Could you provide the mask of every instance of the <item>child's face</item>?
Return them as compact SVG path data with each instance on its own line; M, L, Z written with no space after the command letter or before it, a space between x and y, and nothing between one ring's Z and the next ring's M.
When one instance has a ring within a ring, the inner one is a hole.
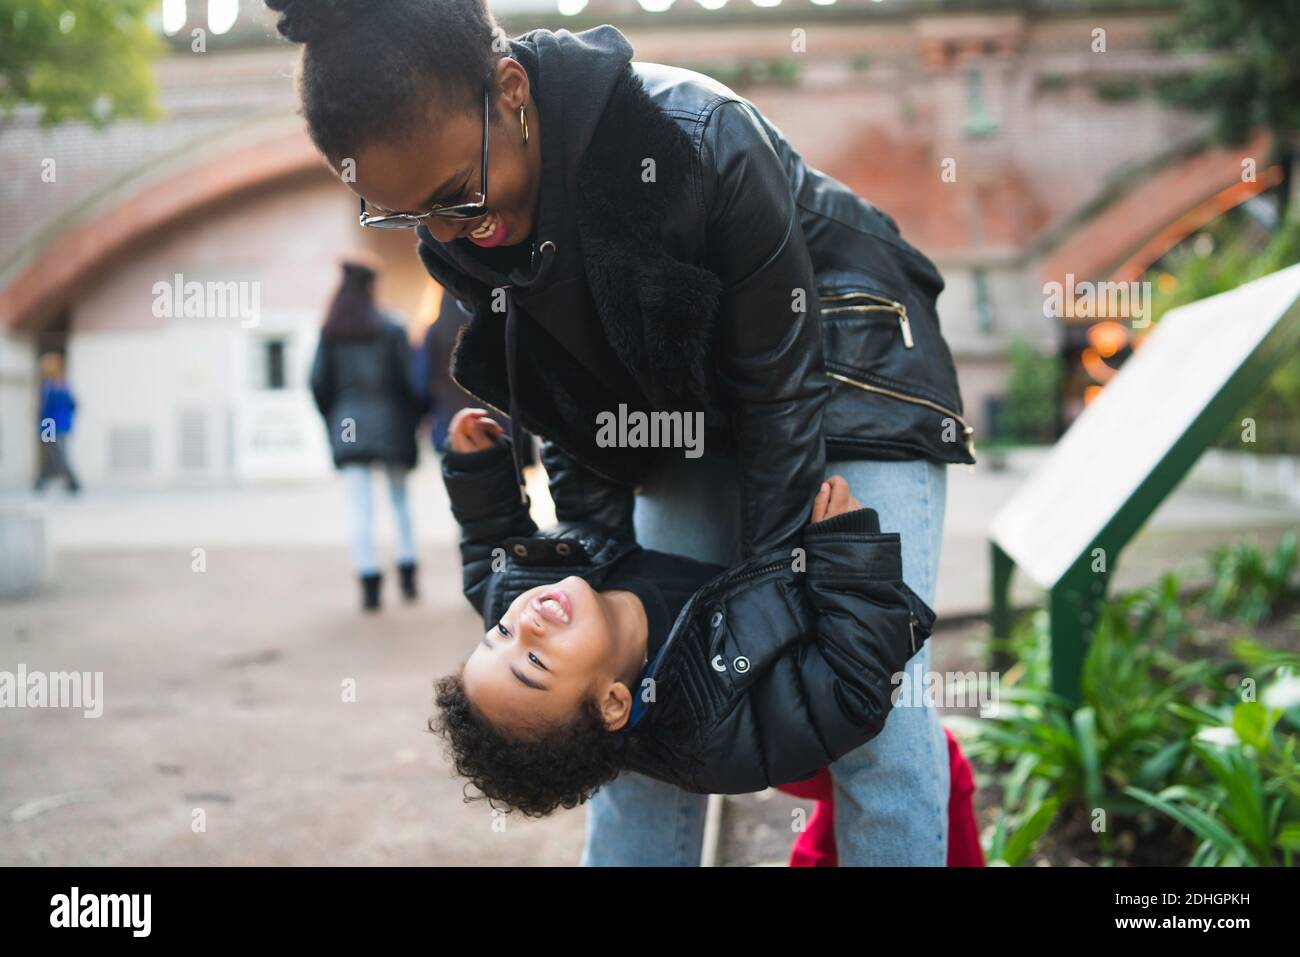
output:
M465 664L462 675L467 695L490 722L505 730L524 730L531 725L551 725L571 718L583 698L594 694L610 720L621 726L620 716L630 709L631 697L618 672L628 656L606 601L584 579L572 575L555 584L536 587L518 595L496 626L487 632Z

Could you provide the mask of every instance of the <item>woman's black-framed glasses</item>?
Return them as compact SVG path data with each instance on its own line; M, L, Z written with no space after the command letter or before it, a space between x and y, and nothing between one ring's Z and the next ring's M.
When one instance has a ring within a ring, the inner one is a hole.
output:
M404 229L417 228L428 217L456 220L467 220L483 217L487 211L488 131L490 85L484 85L484 102L482 145L481 189L475 201L451 205L437 204L422 213L394 212L376 216L368 213L365 198L360 199L360 225L364 227L386 229Z

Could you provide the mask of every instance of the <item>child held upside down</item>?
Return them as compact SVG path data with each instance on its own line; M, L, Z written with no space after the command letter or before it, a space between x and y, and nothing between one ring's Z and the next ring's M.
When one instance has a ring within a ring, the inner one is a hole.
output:
M902 580L899 535L880 531L876 513L855 501L842 477L833 476L818 490L800 547L759 555L732 568L642 548L626 535L596 522L565 522L539 532L516 485L508 438L483 409L463 409L453 420L441 470L460 527L464 594L484 619L486 631L458 672L438 680L431 730L445 738L457 772L495 805L536 817L578 805L623 771L633 770L699 793L745 793L812 778L826 765L880 733L890 712L893 679L931 634L935 614Z

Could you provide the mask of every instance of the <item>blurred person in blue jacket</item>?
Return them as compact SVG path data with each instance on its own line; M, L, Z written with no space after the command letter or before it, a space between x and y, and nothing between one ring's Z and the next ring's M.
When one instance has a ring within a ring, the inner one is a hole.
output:
M64 377L64 364L62 355L54 351L41 355L40 409L38 427L40 442L40 470L34 486L36 492L42 492L45 484L50 478L63 477L70 492L77 493L81 486L71 468L68 447L75 416L76 402Z

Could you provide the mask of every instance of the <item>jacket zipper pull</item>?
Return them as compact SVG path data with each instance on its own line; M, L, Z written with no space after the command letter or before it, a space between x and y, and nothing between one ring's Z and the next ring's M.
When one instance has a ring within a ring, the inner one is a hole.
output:
M906 309L902 304L896 303L899 311L899 322L905 347L910 349L914 347L914 342Z
M973 435L974 431L973 427L967 426L965 430L967 448L972 458L976 458L975 451L975 447ZM968 471L972 474L975 470L975 463L968 463Z
M909 615L909 630L911 646L911 652L913 656L915 655L917 650L915 632L915 624L918 622L914 615Z

